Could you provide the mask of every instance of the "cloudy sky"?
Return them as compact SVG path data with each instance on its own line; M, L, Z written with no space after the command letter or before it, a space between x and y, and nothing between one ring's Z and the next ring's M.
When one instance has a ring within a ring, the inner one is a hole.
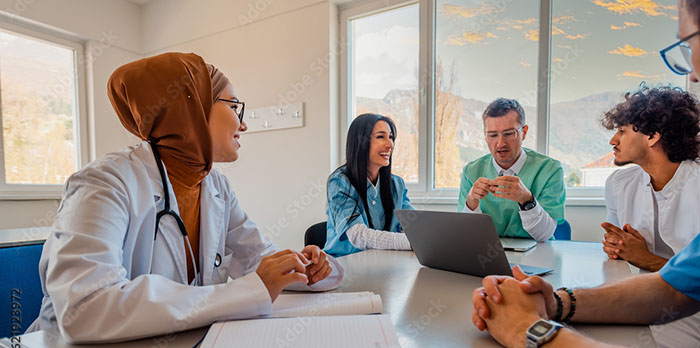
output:
M553 0L552 61L553 70L551 96L553 102L571 100L607 91L623 91L635 88L642 81L649 83L671 83L683 86L685 79L674 74L662 63L658 51L676 40L677 0ZM525 104L534 105L533 99L536 83L539 18L538 0L438 0L436 6L436 56L448 72L452 66L458 82L457 93L465 97L488 101L500 96L518 98ZM352 21L351 31L355 44L354 57L356 96L381 98L392 88L417 89L418 41L418 4Z

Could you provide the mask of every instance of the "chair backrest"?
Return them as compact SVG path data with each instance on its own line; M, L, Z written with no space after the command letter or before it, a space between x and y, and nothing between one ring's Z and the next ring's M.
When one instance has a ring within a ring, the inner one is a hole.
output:
M323 249L325 246L327 235L326 230L327 226L327 222L324 221L313 225L308 228L305 233L304 238L304 245L316 245L320 248Z
M564 220L563 223L559 224L555 230L554 235L554 236L556 240L571 240L571 232L572 234L570 223L569 225L568 221Z
M39 274L39 262L43 247L43 241L14 246L0 247L0 293L2 297L0 301L0 337L8 337L23 334L26 330L39 315L43 296Z

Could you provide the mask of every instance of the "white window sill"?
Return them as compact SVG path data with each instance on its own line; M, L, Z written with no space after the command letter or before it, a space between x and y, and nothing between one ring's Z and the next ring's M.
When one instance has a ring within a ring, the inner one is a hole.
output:
M423 205L451 205L456 207L458 203L458 199L454 197L420 196L409 197L412 204ZM605 199L602 197L567 197L565 204L565 206L582 206L605 207Z
M7 190L9 191L0 190L0 201L7 201L30 200L60 200L62 197L62 190L53 190L31 191L21 191Z

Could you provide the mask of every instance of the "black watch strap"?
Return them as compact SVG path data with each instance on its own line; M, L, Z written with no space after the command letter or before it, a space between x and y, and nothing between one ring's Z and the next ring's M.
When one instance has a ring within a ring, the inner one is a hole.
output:
M520 210L525 211L531 210L531 209L535 208L536 204L536 201L533 197L533 199L522 204L518 203L520 207Z

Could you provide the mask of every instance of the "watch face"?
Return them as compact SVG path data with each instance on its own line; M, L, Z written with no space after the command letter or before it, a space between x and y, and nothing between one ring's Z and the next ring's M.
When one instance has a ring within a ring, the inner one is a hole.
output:
M553 325L552 325L545 321L539 321L533 326L529 329L529 333L536 336L540 337L547 333L548 331L552 329Z

